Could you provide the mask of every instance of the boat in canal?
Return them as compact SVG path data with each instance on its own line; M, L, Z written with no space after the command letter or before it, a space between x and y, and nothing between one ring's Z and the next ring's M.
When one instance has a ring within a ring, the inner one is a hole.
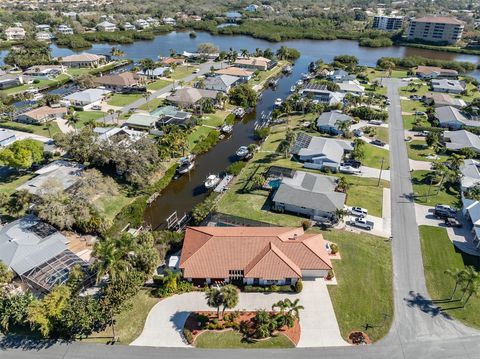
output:
M292 93L296 92L297 88L297 86L293 85L295 86L291 86L290 91Z
M195 156L193 155L189 155L189 156L181 158L179 161L179 166L176 171L177 175L181 175L190 172L193 168L195 164L195 160L194 162Z
M232 125L228 125L226 124L221 127L221 132L224 134L229 134L233 131L233 127Z
M293 70L292 66L288 65L289 66L284 67L282 71L282 72L286 74L290 74L294 71Z
M277 98L274 103L274 107L280 107L282 104L282 100L281 98Z
M269 84L270 87L276 87L278 85L278 81L280 80L277 79L271 79L268 84Z
M248 147L246 146L241 146L236 152L236 156L240 158L241 159L245 158L249 153Z
M210 174L206 179L204 183L205 188L210 189L214 187L220 182L220 178L219 176L214 174Z
M238 107L233 110L232 109L232 114L234 114L237 118L241 118L245 115L246 111L242 107Z

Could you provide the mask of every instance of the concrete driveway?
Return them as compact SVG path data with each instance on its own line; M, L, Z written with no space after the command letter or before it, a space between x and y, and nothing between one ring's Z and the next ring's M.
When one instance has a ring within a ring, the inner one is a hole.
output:
M294 299L299 298L300 304L306 308L301 313L301 338L298 346L304 347L349 345L341 337L334 311L324 280L320 279L313 281L304 281L304 288L302 293L296 294L274 293L240 293L240 300L236 310L247 310L270 309L273 303L286 298ZM148 316L143 330L140 336L130 344L136 346L171 347L189 347L184 341L181 333L185 322L190 312L198 310L213 310L205 304L204 292L192 292L167 298L154 306Z

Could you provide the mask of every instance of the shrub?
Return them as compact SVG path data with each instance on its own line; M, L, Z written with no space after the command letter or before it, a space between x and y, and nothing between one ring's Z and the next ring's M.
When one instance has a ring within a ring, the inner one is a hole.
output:
M331 254L334 254L338 253L338 245L334 243L331 243L330 246Z
M328 280L332 280L330 279L334 278L334 274L333 270L329 270L326 278Z
M295 283L295 292L298 293L302 292L303 288L303 283L301 279L297 279L299 280Z
M188 329L184 328L186 329L183 329L183 334L188 344L192 344L194 340L194 338L192 332Z
M231 174L235 176L237 176L246 165L246 162L242 161L238 161L233 163L227 167L226 172Z
M0 123L0 127L3 128L14 130L23 131L23 132L32 133L34 132L33 129L27 127L20 124L8 123Z
M302 222L302 226L305 231L311 227L311 222L309 220L305 220L303 221Z
M153 279L153 283L158 286L160 286L164 284L164 277L162 276L154 275L152 279Z
M198 154L204 153L211 149L217 142L218 144L220 134L218 130L213 130L203 140L198 142L192 151L193 153Z
M280 287L276 285L272 285L270 288L270 291L273 292L278 292L280 289Z
M257 139L263 140L268 137L268 136L270 133L270 128L268 127L261 127L263 128L256 129L254 134Z

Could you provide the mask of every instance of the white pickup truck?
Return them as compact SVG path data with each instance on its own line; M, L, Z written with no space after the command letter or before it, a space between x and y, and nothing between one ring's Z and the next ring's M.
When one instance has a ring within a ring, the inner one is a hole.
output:
M355 218L355 220L350 220L349 223L352 226L368 230L372 230L374 226L374 223L370 221L368 221L364 218Z

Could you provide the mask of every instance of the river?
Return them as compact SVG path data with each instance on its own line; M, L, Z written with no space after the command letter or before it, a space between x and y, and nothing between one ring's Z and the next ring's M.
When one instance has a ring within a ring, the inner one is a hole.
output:
M372 48L360 47L356 41L344 40L323 41L311 40L293 40L280 43L274 43L245 36L214 36L205 32L198 32L196 38L190 38L189 32L173 32L168 34L157 36L153 41L139 41L132 44L115 46L125 53L125 57L137 61L143 58L157 59L159 55L168 57L170 49L174 49L179 53L186 51L195 52L198 44L206 42L214 43L221 50L227 50L233 48L238 50L245 48L252 52L257 48L263 49L270 48L275 51L282 45L298 49L302 56L296 61L293 73L288 76L282 76L276 89L268 89L264 91L255 110L234 126L233 134L228 138L221 141L207 153L199 156L196 161L196 166L190 173L170 183L150 207L145 211L145 220L154 228L161 226L172 212L177 211L179 217L188 212L205 198L208 193L203 186L203 182L208 175L221 173L233 162L236 150L242 145L246 145L256 142L253 135L256 120L261 117L262 112L269 113L272 109L272 104L276 98L284 98L288 96L290 87L300 78L302 72L306 72L309 62L321 59L325 62L331 62L336 55L345 54L353 55L358 58L360 65L375 66L378 58L387 56L392 57L420 56L448 60L465 61L480 64L480 56L450 53L404 47ZM88 52L98 54L109 54L112 44L94 44ZM75 52L71 50L58 47L52 43L52 56L66 56ZM0 65L8 51L0 51ZM477 70L470 75L480 78L480 71Z

